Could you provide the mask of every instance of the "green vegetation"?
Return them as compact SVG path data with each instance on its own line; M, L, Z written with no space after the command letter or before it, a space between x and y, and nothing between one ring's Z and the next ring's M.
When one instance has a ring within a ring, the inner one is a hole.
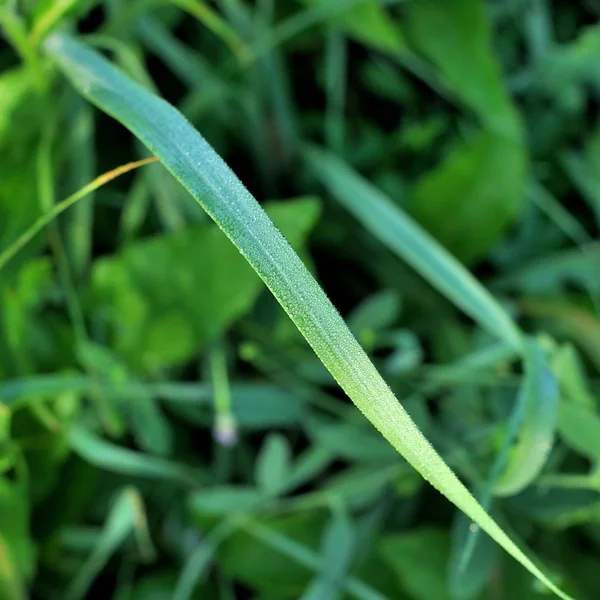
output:
M595 120L600 90L598 8L539 0L291 0L221 1L174 0L1 0L0 23L7 44L0 49L0 598L41 598L328 600L333 599L480 600L595 597L600 508L598 372L600 368L600 253L594 241L600 230L600 121Z

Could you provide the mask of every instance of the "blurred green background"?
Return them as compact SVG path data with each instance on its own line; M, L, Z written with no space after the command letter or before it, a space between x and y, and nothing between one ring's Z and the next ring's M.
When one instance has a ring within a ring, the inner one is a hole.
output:
M232 167L312 270L407 410L439 452L506 530L566 590L580 600L598 599L600 547L600 246L600 26L600 3L594 0L215 0L0 0L0 253L42 213L104 172L146 155L127 130L82 100L44 54L41 42L55 28L77 33L138 81L179 108ZM110 598L117 600L335 600L532 600L549 598L539 584L414 472L347 400L241 255L163 167L152 163L109 183L53 223L0 272L0 600ZM548 353L549 379L560 391L557 415L540 400L532 418L546 423L543 467L518 494L490 494L518 439L508 434L512 415L523 409L523 372L514 354L473 323L408 266L328 192L302 158L307 143L326 146L408 213L475 274Z

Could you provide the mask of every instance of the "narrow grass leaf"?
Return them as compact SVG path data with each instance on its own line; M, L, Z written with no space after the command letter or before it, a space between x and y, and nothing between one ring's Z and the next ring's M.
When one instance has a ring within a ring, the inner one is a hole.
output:
M346 577L356 545L355 533L353 525L343 506L335 508L334 513L324 532L321 545L323 564L322 572L311 583L303 595L301 600L336 600L342 594L342 585Z
M467 600L479 597L495 566L498 553L498 546L487 536L479 534L480 530L463 514L458 513L453 529L451 543L448 586L454 599Z
M304 3L315 9L321 5L329 9L331 16L328 20L329 24L341 29L357 41L380 51L397 54L406 48L406 44L400 29L392 18L386 12L385 8L379 0L363 0L353 6L346 0L303 0ZM335 15L334 8L339 7L340 12ZM298 12L295 18L299 19L303 12ZM310 7L306 12L310 14ZM347 8L343 10L346 4Z
M219 38L223 40L240 60L245 63L249 61L250 57L249 49L233 28L206 2L199 0L171 0L172 3L180 7L202 23Z
M521 335L517 327L501 306L493 297L460 263L426 232L380 191L336 156L316 148L310 148L305 155L313 171L334 197L359 220L361 224L391 250L405 260L433 285L482 326L514 348L521 348Z
M379 0L377 4L371 0L311 0L311 5L304 10L298 11L272 28L270 32L251 47L251 55L256 58L308 30L323 24L343 20L349 15L351 20L350 27L359 39L366 43L371 43L381 49L383 45L396 49L404 47L404 41L400 32L393 27L385 14L379 11L383 10L376 4L385 5L402 4L408 0ZM351 13L355 10L361 11L360 19L364 20L366 13L368 22L367 27L357 25L357 20L353 24Z
M35 14L30 37L32 44L36 45L61 21L66 14L83 4L83 0L42 0L36 8Z
M120 383L98 380L82 375L57 374L32 376L26 378L9 380L0 382L0 402L14 410L26 406L67 393L82 394L91 394L99 390L105 397L126 402L143 402L144 397L160 398L174 407L189 408L196 412L200 406L209 407L214 393L212 386L203 383L177 382L148 383L129 380ZM242 427L254 430L270 429L300 422L305 415L304 402L301 395L287 392L273 385L254 383L236 382L231 385L232 405L238 424Z
M200 473L189 467L162 458L136 452L105 441L87 429L79 425L73 425L69 432L69 442L72 449L80 457L99 468L113 472L136 477L173 481L177 483L192 487L198 486L201 481Z
M133 489L126 489L117 498L109 514L104 528L92 553L70 585L65 594L65 600L78 600L84 598L92 585L94 580L104 567L110 558L124 543L128 537L136 529L136 523L139 519L139 512L141 504L137 491Z
M175 108L135 83L99 55L67 35L51 35L45 48L74 85L86 98L129 128L189 191L238 248L269 288L324 364L353 401L389 442L429 481L484 529L513 556L563 599L567 598L517 546L477 502L422 434L377 371L321 288L285 239L245 187L205 140ZM502 322L512 334L507 334L512 344L519 344L520 338L510 320L503 317ZM497 309L493 314L497 317L505 314Z
M194 592L199 582L206 573L209 565L213 559L220 543L234 530L234 526L231 520L226 520L216 527L211 532L206 538L201 540L198 546L192 553L186 561L178 578L173 594L172 600L191 600L194 596Z
M559 392L558 383L548 363L547 353L538 340L528 340L525 346L525 379L519 394L523 397L519 403L522 408L522 420L517 441L511 451L507 466L495 485L495 494L502 496L514 495L529 485L539 474L545 464L553 443L557 423Z
M449 541L447 534L440 529L428 528L422 528L399 534L385 536L380 541L379 545L380 553L384 560L395 572L402 589L406 589L415 600L451 600L445 584L444 578L436 575L444 572L448 561Z
M26 245L42 230L58 216L77 202L97 189L117 177L139 167L156 161L156 157L150 157L145 159L128 163L101 175L85 186L61 202L57 203L51 209L41 216L16 240L10 246L0 253L0 270Z
M95 129L92 109L79 97L75 96L74 107L74 114L71 121L72 133L72 140L68 156L69 166L69 181L73 189L79 189L83 187L94 178L95 164L96 160L95 151ZM93 197L87 202L77 204L67 228L65 241L75 277L79 280L84 276L92 260L92 250L93 212L94 206Z
M310 548L275 530L256 521L246 519L239 522L239 527L246 531L264 543L291 558L299 564L311 570L318 572L322 569L322 558ZM346 578L343 584L343 588L349 595L358 600L387 600L387 598L370 586L355 577L351 576Z

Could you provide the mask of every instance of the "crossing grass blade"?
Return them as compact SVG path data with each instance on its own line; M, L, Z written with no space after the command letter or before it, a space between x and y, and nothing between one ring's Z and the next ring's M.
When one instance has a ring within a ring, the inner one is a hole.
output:
M101 175L85 186L64 200L54 205L46 212L42 215L20 236L10 246L0 253L0 270L25 246L41 231L50 223L62 213L80 200L87 196L100 187L117 177L139 167L156 161L156 157L150 157L145 159L125 164Z
M130 80L102 57L68 35L56 34L47 39L46 50L81 94L132 131L196 199L236 246L266 284L324 364L355 404L381 433L421 475L462 510L534 575L564 600L569 599L520 549L478 503L426 439L393 394L325 294L303 263L257 202L229 168L204 139L175 108Z

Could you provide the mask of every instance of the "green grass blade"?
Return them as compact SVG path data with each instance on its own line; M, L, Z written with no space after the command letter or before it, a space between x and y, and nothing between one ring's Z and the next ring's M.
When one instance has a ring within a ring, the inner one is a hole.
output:
M306 568L320 573L323 569L323 558L311 549L257 521L241 518L238 524L239 528L247 532L259 540L283 554ZM352 576L347 576L343 583L343 587L349 595L357 600L386 600L386 597L364 582Z
M0 270L25 246L41 231L57 217L81 199L87 196L100 187L116 177L138 167L156 161L156 158L152 157L123 165L100 176L64 200L52 206L52 208L42 215L16 240L10 246L0 253Z
M72 189L79 189L83 187L94 178L96 158L95 153L95 128L92 110L78 97L73 109L75 113L70 122L72 129L72 141L68 157L69 165L69 180L72 185ZM75 279L80 284L92 261L92 235L94 219L93 208L93 195L91 201L84 203L79 203L74 209L66 231L65 243Z
M325 64L326 68L327 107L325 121L325 138L329 147L339 153L343 152L345 124L345 112L347 69L347 46L343 33L336 29L333 29L328 33Z
M516 325L490 293L448 252L433 238L380 191L333 154L311 147L305 153L307 161L320 180L337 200L359 220L361 224L390 249L406 261L441 292L482 326L514 348L521 349L522 342L521 335Z
M199 483L199 477L193 469L169 460L141 453L107 442L82 426L74 425L69 432L69 442L73 451L83 459L102 469L130 476L173 481L186 486L196 487Z
M522 407L521 422L518 441L511 450L509 460L503 473L496 483L494 493L500 496L508 496L520 492L536 478L545 464L553 443L558 417L559 390L557 381L549 366L546 352L538 341L533 340L525 343L525 379L521 389L519 402Z
M228 46L241 62L245 63L250 60L250 53L248 48L244 42L237 33L208 3L197 0L171 0L171 2L187 12L202 23L218 37Z
M137 522L141 520L145 521L142 501L137 490L129 488L123 491L116 500L107 519L105 526L99 538L97 545L92 553L70 585L65 594L66 600L78 600L84 597L92 585L94 580L102 570L112 555L123 545L130 534L135 531Z
M44 38L61 20L65 15L82 3L81 0L57 0L52 3L49 2L41 3L42 8L37 10L31 32L30 37L31 42L35 45L39 44Z
M178 578L176 586L173 592L172 600L189 600L193 598L196 587L205 575L210 565L219 546L235 529L233 520L225 520L215 527L206 538L202 540L197 548L190 554L183 567Z
M568 599L515 544L477 502L422 434L382 378L323 291L297 255L254 198L204 139L175 108L135 83L95 52L66 35L52 35L46 45L46 49L75 86L86 98L129 128L188 190L238 248L269 288L336 380L363 413L392 445L433 485L466 513L533 574L563 599ZM512 344L518 343L520 339L509 319L507 325L513 331Z

